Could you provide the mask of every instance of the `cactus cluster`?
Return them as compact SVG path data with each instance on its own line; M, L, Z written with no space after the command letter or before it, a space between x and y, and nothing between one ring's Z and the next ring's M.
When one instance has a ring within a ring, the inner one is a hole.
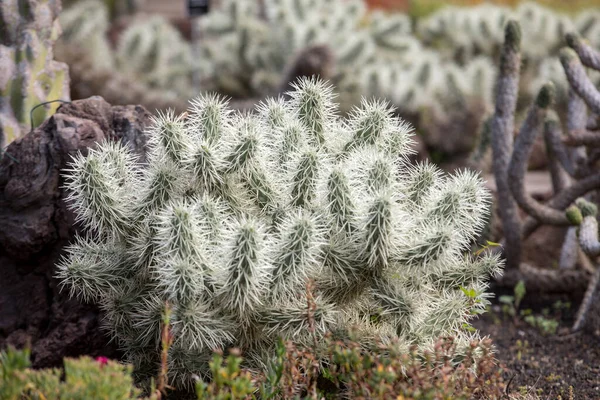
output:
M174 91L178 96L191 97L191 73L192 67L190 46L184 41L180 34L170 23L160 16L152 16L129 26L122 34L117 45L115 56L117 68L127 76L134 77L140 77L152 89L168 89Z
M202 56L198 67L204 77L203 86L235 96L247 96L257 92L261 94L277 92L291 60L302 55L301 50L312 45L327 46L333 53L332 71L327 78L334 84L343 111L347 112L365 96L386 97L396 106L400 114L418 120L428 145L437 148L445 142L454 144L441 150L452 154L470 152L482 117L492 109L491 95L495 74L492 62L481 57L464 66L443 58L438 51L426 48L414 34L413 23L406 15L369 11L361 0L350 0L342 3L329 0L265 0L262 9L255 3L243 4L233 1L225 1L224 5L199 21L203 33Z
M568 83L556 56L558 51L564 44L564 37L567 32L575 31L597 44L600 24L600 14L593 10L583 10L574 19L533 2L523 2L516 9L490 4L484 4L474 7L445 7L419 22L417 29L417 34L427 46L437 49L444 59L451 59L465 65L476 57L485 56L494 58L499 55L504 33L505 22L511 19L524 22L522 26L522 44L521 53L524 64L521 73L525 78L521 80L522 94L534 98L545 82L552 81L557 89L557 99L567 101ZM600 83L600 75L592 71L592 79Z
M537 60L548 57L549 53L558 49L563 42L564 34L573 29L574 22L564 14L557 13L543 6L533 2L523 2L516 9L490 4L484 4L474 7L447 7L442 9L421 21L418 26L418 35L427 43L439 48L449 58L457 59L462 63L477 55L485 55L492 56L498 53L503 39L504 26L510 18L528 23L523 24L523 56L528 60Z
M265 0L262 6L255 2L242 3L231 0L226 0L220 8L199 20L200 28L205 39L202 44L199 68L208 88L243 97L253 93L270 94L278 90L291 60L305 48L315 45L327 45L334 54L336 70L332 80L343 97L351 89L349 79L360 66L374 56L376 45L374 38L380 38L382 45L386 45L386 37L394 33L403 34L410 29L410 21L405 16L395 16L391 22L384 18L379 18L381 25L375 29L375 25L363 26L367 8L362 1L352 0L341 3L329 0Z
M110 11L105 2L98 0L87 0L76 3L60 15L60 19L65 32L61 40L62 47L58 53L71 65L81 63L83 58L90 62L96 71L110 71L115 81L120 81L121 77L136 81L146 86L148 92L161 90L165 98L171 98L174 103L178 97L190 98L193 94L191 90L191 78L192 66L190 45L182 38L180 33L165 19L159 16L134 18L129 26L121 34L114 50L107 38L110 25ZM67 49L75 46L87 55L82 57Z
M205 79L205 87L235 96L247 96L253 93L270 93L277 89L289 60L305 47L315 44L327 45L334 51L336 62L333 82L340 95L341 103L355 104L362 95L374 94L388 97L402 112L417 113L424 109L446 117L466 97L472 102L483 103L492 108L492 89L495 75L492 60L499 54L505 22L512 17L528 21L524 29L523 53L530 84L524 85L523 93L534 97L542 85L542 80L552 79L566 91L566 81L548 58L562 46L564 34L575 26L584 36L593 38L599 21L595 13L582 12L575 20L532 2L523 3L515 9L487 4L471 8L447 7L413 24L406 15L368 11L361 0L352 0L341 3L328 0L266 0L261 3L241 3L230 0L200 21L200 28L209 40L204 41L198 67ZM439 93L457 93L460 100L448 102ZM471 84L473 72L484 79L484 86Z
M503 227L507 266L513 271L517 270L525 279L549 290L571 284L577 279L587 281L587 275L591 273L594 277L589 281L587 293L573 328L577 330L582 327L600 278L600 269L594 266L588 256L592 259L598 255L596 207L579 197L590 198L600 187L600 175L597 169L597 149L600 142L598 119L600 112L600 93L588 75L585 67L600 72L600 53L591 46L576 31L565 34L565 41L569 47L561 48L559 59L568 82L568 104L565 124L567 135L562 134L563 125L558 114L553 111L556 94L554 85L550 82L543 85L520 127L518 135L513 139L521 62L521 43L523 36L518 21L512 20L507 23L502 51L496 99L496 110L491 122L491 130L494 170L498 192L499 212ZM569 227L562 246L559 269L554 271L532 268L521 263L521 243L542 225L548 225ZM544 137L554 195L547 201L542 203L526 192L524 181L528 162L536 137L540 135ZM523 221L519 214L519 207L528 215ZM565 211L576 199L578 207ZM576 271L577 263L581 268ZM579 233L576 226L580 224Z
M60 2L45 0L29 0L23 1L7 0L0 3L0 149L13 140L18 138L30 130L30 113L33 108L45 102L55 100L70 100L68 67L53 59L53 45L60 33L57 17L60 10ZM36 108L32 115L34 127L38 125L56 110L59 104L55 103Z
M139 370L149 369L153 375L159 351L161 311L166 301L173 306L172 326L175 340L169 354L171 380L185 386L193 374L206 373L212 349L239 346L253 366L265 366L278 336L311 345L327 332L368 342L399 340L401 344L428 348L438 336L453 335L464 345L475 335L467 329L470 318L485 307L487 279L502 268L498 258L492 255L475 256L470 250L490 210L490 196L477 175L468 171L445 177L433 164L409 165L411 127L396 117L386 102L365 100L344 119L339 118L331 87L317 79L302 79L288 95L290 100L268 99L252 114L233 113L218 95L205 95L191 102L190 110L180 117L168 112L156 118L150 133L149 164L140 166L122 145L105 143L85 156L78 155L65 175L69 203L88 232L71 245L56 274L71 295L100 304L105 313L105 326Z

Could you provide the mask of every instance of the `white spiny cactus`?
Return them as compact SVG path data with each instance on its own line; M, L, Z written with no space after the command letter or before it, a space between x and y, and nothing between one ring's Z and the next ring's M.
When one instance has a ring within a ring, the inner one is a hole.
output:
M65 46L77 45L80 50L88 53L96 69L116 70L129 79L142 81L150 89L161 89L169 92L169 98L175 93L179 96L188 98L192 96L190 92L191 82L192 58L190 46L173 26L165 19L159 16L147 17L136 17L128 27L120 34L115 50L109 42L108 35L110 26L109 11L106 2L98 0L85 0L74 4L61 14L60 21L64 28L64 33L61 39Z
M152 88L159 88L173 90L181 96L192 97L189 92L192 66L192 56L190 46L176 29L164 18L160 16L152 16L145 20L134 23L122 32L117 46L115 57L118 68L126 74L135 77L141 77Z
M289 100L269 99L253 115L231 114L225 101L211 94L194 100L186 117L166 113L156 118L150 133L149 165L137 166L127 148L107 144L75 158L66 176L70 204L89 232L70 246L56 273L72 296L100 303L105 313L105 326L130 360L142 371L158 357L161 305L167 301L174 306L172 321L175 340L169 354L171 379L181 385L188 384L193 374L206 373L208 357L213 348L241 346L250 359L262 366L278 336L308 344L328 331L366 341L399 339L405 345L429 346L439 334L457 336L460 344L470 337L464 328L472 315L486 305L486 280L501 269L499 259L490 256L476 257L469 253L473 239L481 231L491 200L478 175L466 172L447 177L431 164L408 165L412 128L395 116L387 102L365 100L345 120L339 119L330 86L318 80L304 79L289 94ZM310 314L306 283L314 278L314 309Z
M67 43L75 43L79 45L84 49L94 49L90 52L95 65L102 68L114 68L115 61L111 47L106 37L106 33L109 28L109 20L108 9L102 1L94 0L86 0L78 2L67 9L60 16L60 22L63 28L63 33L61 40Z

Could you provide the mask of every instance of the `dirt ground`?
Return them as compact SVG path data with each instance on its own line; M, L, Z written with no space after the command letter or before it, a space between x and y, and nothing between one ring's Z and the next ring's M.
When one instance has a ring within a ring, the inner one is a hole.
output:
M533 327L525 321L523 315L514 318L504 312L499 304L497 295L493 301L492 312L485 314L473 324L483 334L492 338L497 350L496 357L505 369L505 379L510 382L507 391L511 394L536 394L542 399L569 399L569 386L573 389L574 399L600 399L600 332L587 331L570 334L569 328L573 322L578 303L572 303L570 307L557 312L553 306L558 301L566 302L570 299L558 297L551 297L528 299L526 294L519 310L530 310L535 315L541 315L543 308L550 310L550 315L546 318L560 321L556 334L544 334L541 329Z

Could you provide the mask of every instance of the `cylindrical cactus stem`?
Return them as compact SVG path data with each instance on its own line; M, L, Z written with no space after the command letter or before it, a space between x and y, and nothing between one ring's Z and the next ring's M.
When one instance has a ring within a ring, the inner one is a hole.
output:
M493 166L498 195L499 211L503 224L506 241L505 251L508 268L517 268L520 262L521 249L520 222L517 206L510 192L508 182L508 169L513 146L514 115L517 101L521 58L520 54L521 34L521 29L518 22L512 20L507 23L505 30L505 41L502 49L500 71L498 80L495 113L492 122L492 138Z
M600 243L598 240L598 223L596 218L597 208L594 204L582 199L578 199L577 205L581 212L583 218L579 228L579 242L584 252L588 255L592 257L600 255Z
M583 199L578 199L577 206L581 212L582 220L579 229L579 242L582 249L586 254L592 257L600 255L600 243L598 240L597 206ZM589 283L585 294L576 316L576 320L571 331L576 331L580 329L584 326L586 317L594 297L600 285L600 268L597 267Z
M560 121L555 113L550 113L546 119L544 126L544 137L549 164L550 173L551 175L554 195L558 193L568 186L570 182L569 174L573 174L573 166L565 148L561 141L561 136Z
M600 70L600 52L597 51L584 41L580 35L575 32L571 32L566 35L566 41L569 46L577 53L581 61L585 66L598 70Z
M68 65L53 60L53 46L60 33L60 27L57 19L61 6L60 1L38 0L2 0L0 4L0 72L0 124L0 142L5 141L9 143L29 131L30 113L35 106L54 100L70 100ZM31 117L31 125L37 126L56 111L60 103L54 102L35 109Z
M558 225L568 225L569 223L564 212L545 206L526 194L524 186L524 179L527 168L527 162L536 137L539 132L542 128L547 109L551 105L554 95L554 86L550 83L545 85L540 91L535 104L532 106L516 140L514 150L508 170L509 186L516 201L528 214L541 221L547 224Z
M573 146L591 146L596 147L600 146L600 133L584 130L580 131L570 132L568 136L564 141L566 145Z
M555 196L549 201L546 204L547 207L564 210L578 198L583 196L592 191L600 188L600 173L596 173L580 180L575 182ZM532 234L541 226L541 222L533 217L529 217L524 221L521 233L523 241L526 239Z
M579 252L579 247L577 239L577 227L569 227L565 236L560 255L559 260L559 269L573 269L577 263Z
M559 210L563 210L566 208L578 198L584 196L593 190L600 188L600 174L594 174L575 182L570 186L555 196L545 204L549 207ZM521 231L521 236L523 241L533 234L542 224L538 219L531 217L527 217L523 223L523 227Z
M578 131L586 127L587 115L587 107L585 103L574 90L570 87L569 94L567 116L567 128L568 132ZM570 157L574 170L575 175L578 175L579 171L585 169L587 154L585 147L581 146L572 148L569 152Z
M585 294L576 316L576 320L572 328L573 332L577 331L583 327L589 310L600 285L600 268L597 267L589 283Z
M600 113L600 93L591 81L587 75L584 67L576 52L572 49L568 48L563 48L560 52L560 59L571 87L585 102L592 111L596 113Z
M585 127L588 130L592 131L596 131L600 130L600 115L591 115L586 122Z

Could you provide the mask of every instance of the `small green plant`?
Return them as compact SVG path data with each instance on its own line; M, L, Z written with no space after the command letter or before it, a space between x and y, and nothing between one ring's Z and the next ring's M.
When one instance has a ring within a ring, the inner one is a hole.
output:
M544 335L551 335L555 334L558 328L559 324L558 320L548 318L542 315L528 315L524 317L524 321L533 327L537 329Z
M77 359L64 359L64 372L60 369L32 370L30 362L30 353L28 349L18 350L10 347L0 353L0 400L49 400L68 399L77 400L96 399L117 400L141 398L142 391L134 386L132 375L133 367L121 364L103 357L95 359L84 357Z
M451 399L489 398L499 398L506 387L501 377L502 371L494 362L489 341L473 342L467 355L458 355L453 339L441 339L429 350L423 354L414 348L407 352L393 343L367 348L358 343L350 341L337 341L328 336L323 345L322 357L317 356L313 349L295 345L290 342L279 342L278 355L272 359L270 371L253 375L241 368L242 359L237 352L228 356L226 361L220 353L213 358L211 368L214 378L212 383L198 382L197 387L198 399L242 399L302 398L311 399L336 398L342 396L346 398ZM326 367L316 374L310 366L317 361ZM318 380L328 380L328 389L317 387Z
M255 391L251 374L246 371L241 371L240 366L242 361L239 350L231 349L226 359L221 352L215 353L209 365L212 379L209 384L199 378L195 385L197 398L201 399L228 400L243 399L253 394Z
M515 344L516 345L517 353L517 358L520 362L524 354L527 354L531 352L529 341L525 340L524 341L519 339L518 339Z
M517 317L520 305L526 293L525 283L521 279L515 286L513 290L514 295L503 295L499 297L499 301L502 305L502 311L505 316L509 316L514 318Z
M506 318L508 316L516 320L520 317L529 325L537 329L544 335L551 335L555 334L559 326L559 322L557 318L550 318L551 311L550 308L543 308L541 315L535 315L532 309L520 309L521 303L526 293L526 289L524 281L519 281L513 290L514 295L503 295L498 298L502 306L502 312ZM570 303L565 303L558 301L553 304L552 308L555 314L560 314L562 310L570 308Z

